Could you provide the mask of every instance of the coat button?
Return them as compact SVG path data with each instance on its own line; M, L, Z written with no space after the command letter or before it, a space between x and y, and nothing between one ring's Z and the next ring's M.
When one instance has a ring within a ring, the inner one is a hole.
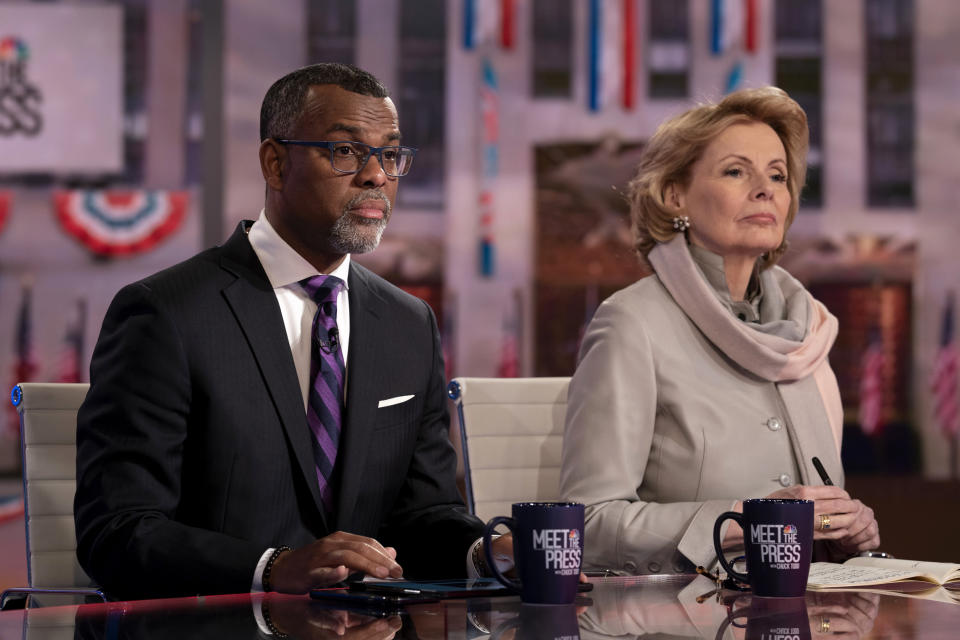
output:
M772 431L778 431L782 425L778 418L774 417L770 417L766 422L767 427Z
M648 570L652 573L659 573L661 569L661 565L657 562L653 561L648 564Z
M778 479L780 484L784 487L788 487L792 485L792 481L791 477L787 474L781 474Z
M627 561L624 565L624 570L632 574L635 574L637 570L637 565L631 561Z

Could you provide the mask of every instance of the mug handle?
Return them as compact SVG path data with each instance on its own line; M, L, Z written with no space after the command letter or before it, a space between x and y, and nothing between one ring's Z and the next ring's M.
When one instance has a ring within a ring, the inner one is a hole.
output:
M483 538L484 554L488 568L499 582L505 586L518 591L521 587L518 581L512 580L503 575L497 567L494 559L491 544L492 533L497 525L502 524L506 526L513 534L514 519L509 517L502 516L498 516L491 519L484 527ZM514 548L516 551L516 544Z
M728 606L728 613L726 617L719 627L715 636L715 640L722 640L725 636L727 628L731 625L738 629L745 629L747 625L737 624L735 621L736 619L749 616L751 612L752 601L750 605L736 609L736 602L745 594L739 594Z
M720 533L721 527L725 520L730 519L736 521L743 529L743 515L740 513L729 511L720 515L715 523L713 535L713 539L715 548L720 564L729 575L743 583L749 584L749 580L748 576L734 570L731 564L728 563L723 552L720 537Z

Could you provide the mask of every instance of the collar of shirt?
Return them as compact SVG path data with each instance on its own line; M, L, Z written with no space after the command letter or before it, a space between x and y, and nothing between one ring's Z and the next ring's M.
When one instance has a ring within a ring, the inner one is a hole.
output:
M745 301L734 301L730 294L725 274L722 256L716 254L696 245L689 244L690 255L706 281L714 291L722 304L735 316L744 321L756 323L760 321L760 305L763 295L761 281L756 266L746 290Z
M265 211L261 210L260 215L249 230L248 238L264 269L271 284L274 289L298 283L302 280L319 274L320 272L286 242L274 229L265 215ZM341 263L330 273L347 283L351 256L347 253Z
M303 279L317 275L319 271L277 234L262 209L259 217L249 229L248 238L254 251L262 265L278 301L306 409L309 395L312 321L318 307L299 283ZM350 336L349 289L349 273L351 258L349 254L330 274L340 278L345 284L337 296L337 327L340 339L340 347L344 363L348 363L348 352Z

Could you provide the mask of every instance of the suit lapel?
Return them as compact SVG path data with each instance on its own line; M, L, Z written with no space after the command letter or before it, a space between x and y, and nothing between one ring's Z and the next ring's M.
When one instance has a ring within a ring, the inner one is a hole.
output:
M368 275L359 267L351 262L349 279L350 339L347 372L347 392L345 400L345 416L338 460L341 471L339 494L337 502L337 528L348 529L353 521L367 457L372 441L373 427L376 415L377 394L382 386L377 373L380 369L377 363L384 353L383 334L378 325L383 319L381 300L373 290Z
M257 257L246 237L245 222L238 229L225 244L221 264L223 268L237 276L237 280L225 287L222 293L241 327L260 369L266 387L273 401L294 456L312 496L316 509L323 515L312 451L311 435L308 428L300 388L276 296Z

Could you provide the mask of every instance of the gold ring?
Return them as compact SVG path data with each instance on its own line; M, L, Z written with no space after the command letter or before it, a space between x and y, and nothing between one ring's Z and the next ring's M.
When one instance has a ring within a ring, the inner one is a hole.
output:
M831 527L831 517L827 514L820 514L819 519L820 517L820 530L829 530Z
M819 632L822 634L826 634L830 632L830 621L829 617L822 616L820 620L820 625Z

